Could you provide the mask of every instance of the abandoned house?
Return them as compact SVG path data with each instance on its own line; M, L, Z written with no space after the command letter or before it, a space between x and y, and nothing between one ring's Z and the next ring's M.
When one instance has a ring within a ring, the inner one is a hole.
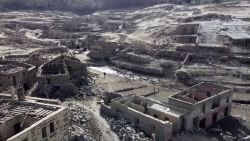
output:
M176 133L188 131L193 130L191 129L205 128L231 114L232 98L232 90L219 86L207 83L201 83L179 93L173 95L168 98L168 103L164 103L151 99L140 96L133 95L111 99L109 104L102 104L101 111L103 113L112 116L126 119L144 132L149 136L153 137L158 141L167 141L171 139Z
M88 54L91 58L98 59L107 59L109 58L114 54L116 49L117 49L119 45L117 43L113 42L108 42L96 41L98 42L94 42L96 43L90 46L90 51L92 51Z
M59 101L30 97L24 97L24 93L22 91L18 91L17 96L18 94L18 99L8 94L0 94L0 141L43 141L47 140L60 141L69 141L68 131L70 116L69 110L65 107L60 105Z
M87 75L87 67L85 63L72 56L66 55L61 55L47 63L39 67L37 75L38 83L38 87L42 93L48 97L54 96L61 93L64 94L68 94L74 90L76 86L80 86L85 84L83 83L86 83Z
M184 24L178 25L176 29L171 33L173 36L173 40L178 43L185 43L194 44L198 43L198 35L197 35L199 31L200 25L198 24L192 23L194 24Z
M36 67L32 65L24 63L22 63L14 61L9 61L1 60L0 63L0 91L3 91L9 89L11 86L16 87L23 87L26 92L28 90L32 87L36 81Z
M9 55L5 56L5 60L11 61L15 61L25 63L31 64L37 67L38 67L47 61L47 59L42 57L43 56L37 53L38 54L33 53L35 54L23 55Z

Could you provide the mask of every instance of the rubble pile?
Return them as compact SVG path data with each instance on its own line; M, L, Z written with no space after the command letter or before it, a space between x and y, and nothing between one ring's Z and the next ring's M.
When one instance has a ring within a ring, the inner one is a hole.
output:
M78 84L79 82L78 86L79 84L78 95L76 96L96 96L96 93L98 93L98 91L93 82L92 81L91 77L86 77L88 78L82 78L77 81L79 81Z
M153 141L153 139L151 139L147 137L146 137L144 133L138 130L136 130L133 128L134 126L130 124L124 119L117 119L106 117L104 117L109 123L112 130L117 133L118 137L122 140L120 141Z
M71 112L73 116L72 115L71 125L69 131L73 141L95 141L95 140L91 135L89 132L88 128L86 126L88 121L92 120L92 118L91 114L82 107L74 103L69 103L67 105Z
M248 140L250 131L246 125L246 119L243 117L237 115L234 117L229 117L222 120L215 124L211 127L205 130L209 133L215 135L215 136L224 139L222 140L233 141L239 141Z
M93 91L93 90L92 86L82 86L79 88L79 92L78 96L95 96L96 95Z

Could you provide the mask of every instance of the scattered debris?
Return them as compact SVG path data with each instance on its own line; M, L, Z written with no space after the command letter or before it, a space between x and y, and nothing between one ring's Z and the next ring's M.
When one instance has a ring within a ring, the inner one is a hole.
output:
M153 141L153 139L151 139L145 136L145 134L137 129L135 129L135 126L131 124L130 124L124 119L120 119L110 118L106 116L103 117L109 122L109 123L113 131L114 131L118 134L119 138L123 141Z

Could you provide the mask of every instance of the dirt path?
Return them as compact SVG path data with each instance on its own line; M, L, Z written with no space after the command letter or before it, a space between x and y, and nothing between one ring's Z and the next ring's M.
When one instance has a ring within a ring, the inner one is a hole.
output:
M101 132L102 137L101 140L104 141L120 141L117 135L111 130L109 125L106 120L102 117L101 118L100 111L100 105L97 104L97 99L96 97L92 97L82 101L81 102L86 110L87 110L93 114L93 116L97 122L98 127L102 133Z

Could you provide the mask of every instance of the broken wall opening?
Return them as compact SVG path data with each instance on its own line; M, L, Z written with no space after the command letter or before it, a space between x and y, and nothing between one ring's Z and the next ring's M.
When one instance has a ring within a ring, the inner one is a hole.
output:
M201 120L200 119L199 127L203 129L206 127L206 118L205 118Z
M198 128L199 126L199 117L195 117L193 120L193 126L194 128Z
M213 124L217 122L217 113L214 113L212 118L212 122Z
M205 83L204 84L198 85L180 93L173 96L173 97L181 100L184 101L191 103L194 103L192 104L199 102L215 95L217 95L225 89L221 87L216 87L212 85ZM216 100L218 101L214 100L214 106L215 108L219 106L220 106L220 99Z
M48 64L44 66L43 66L42 70L43 68L43 75L47 75L60 74L65 74L65 69L63 64Z
M213 100L212 103L212 109L214 109L220 106L220 98L217 98Z

